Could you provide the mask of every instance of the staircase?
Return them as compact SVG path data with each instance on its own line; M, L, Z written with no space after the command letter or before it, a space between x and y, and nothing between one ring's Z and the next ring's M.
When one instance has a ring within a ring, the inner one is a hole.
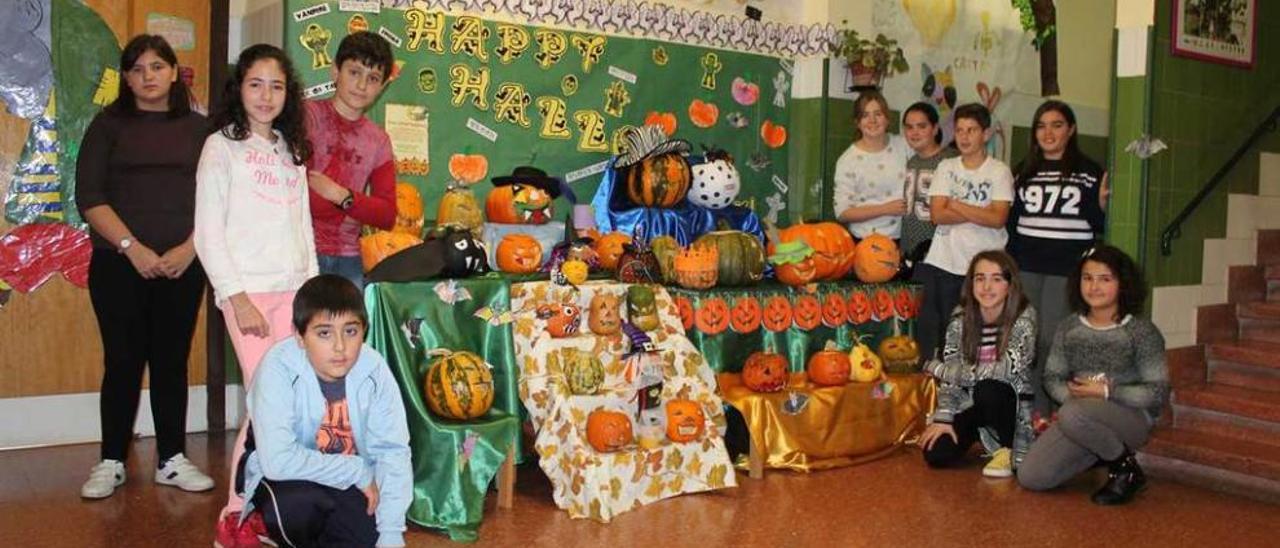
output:
M1151 475L1280 504L1280 230L1257 230L1256 265L1229 267L1226 281L1227 303L1199 306L1196 316L1196 345L1166 351L1173 388L1170 404L1149 443L1138 456Z

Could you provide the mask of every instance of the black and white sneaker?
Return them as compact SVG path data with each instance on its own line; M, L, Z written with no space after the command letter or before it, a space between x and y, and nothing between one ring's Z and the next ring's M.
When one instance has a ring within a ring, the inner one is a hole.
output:
M181 453L178 453L162 464L157 470L154 477L156 483L164 485L171 485L190 492L205 491L214 488L214 481L208 476L204 474Z

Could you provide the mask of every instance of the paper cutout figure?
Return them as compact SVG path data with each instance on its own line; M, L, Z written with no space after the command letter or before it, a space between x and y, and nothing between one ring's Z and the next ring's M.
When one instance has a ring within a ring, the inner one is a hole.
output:
M759 86L753 82L749 82L740 77L736 77L733 81L731 87L732 95L736 103L745 106L749 106L755 104L759 96Z
M708 52L702 56L700 64L704 72L701 81L701 86L706 89L715 91L716 87L716 75L722 70L723 66L719 60L718 54L714 52Z
M561 88L562 94L566 96L566 97L574 95L577 91L579 87L579 81L576 75L572 74L566 74L561 81Z
M1143 133L1142 136L1132 141L1126 145L1125 151L1134 155L1141 159L1146 159L1168 148L1168 146L1160 139Z
M488 322L491 326L500 326L514 321L514 317L511 311L498 307L497 309L486 306L476 310L473 315Z
M50 49L50 18L51 8L49 0L17 0L3 3L0 7L0 51L5 52L0 63L0 99L12 114L30 120L39 117L45 109L45 103L53 87L53 68Z
M665 66L669 59L669 58L664 46L657 46L652 51L652 59L654 63L659 66Z
M418 88L420 92L430 94L436 92L438 79L434 68L428 67L420 70L418 74Z
M446 304L455 304L462 301L470 300L472 297L469 291L465 288L459 286L457 280L440 281L433 286L433 290L438 297Z
M307 27L299 38L300 42L306 49L312 53L312 60L311 67L313 70L330 66L332 61L326 49L332 37L332 32L314 23Z
M625 106L631 103L630 93L625 86L624 82L618 80L614 80L605 93L605 102L604 111L608 114L620 119L623 115Z
M772 80L774 91L774 97L772 102L776 107L785 108L786 104L786 97L791 86L791 81L784 70L780 70Z

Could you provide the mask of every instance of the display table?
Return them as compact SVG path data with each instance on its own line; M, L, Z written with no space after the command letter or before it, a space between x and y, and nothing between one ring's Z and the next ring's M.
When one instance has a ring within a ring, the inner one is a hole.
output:
M510 323L490 322L475 315L476 310L486 306L499 311L509 307L509 281L497 277L447 281L372 284L365 289L365 304L370 316L368 343L383 354L400 385L408 420L414 477L414 497L407 514L409 521L423 526L446 529L452 540L475 541L483 512L484 498L496 475L499 480L499 507L509 507L513 498L514 457L519 454L519 405ZM438 348L475 352L493 367L495 396L492 410L474 421L455 421L439 417L428 409L422 386L430 361L426 352ZM446 284L438 292L437 284Z
M660 399L665 402L678 398L694 401L703 412L705 428L700 438L684 443L670 442L661 432L649 447L636 442L616 452L598 452L586 442L586 419L591 412L600 408L634 414L637 390L627 381L621 356L629 347L624 335L595 336L587 328L588 304L597 292L610 292L625 299L627 284L591 281L577 290L544 282L513 284L510 294L516 316L514 325L515 353L520 371L520 394L536 433L535 446L541 467L551 481L555 503L572 516L606 522L619 513L675 495L736 486L735 475L721 436L725 424L721 399L715 394L715 374L684 335L678 315L666 291L655 285L655 300L661 324L648 334L661 357L663 386ZM596 395L573 395L568 388L564 361L582 351L602 360L604 379ZM553 339L535 313L537 305L574 303L582 308L582 327L577 336Z
M926 374L892 375L877 383L851 383L838 387L816 387L806 382L802 373L794 373L788 387L807 400L797 413L783 406L790 397L789 390L773 393L755 393L741 384L741 376L736 373L721 373L717 375L722 397L741 412L751 436L749 464L751 478L761 477L764 467L789 469L804 472L857 464L885 456L904 444L913 442L923 430L926 415L932 412L936 385Z

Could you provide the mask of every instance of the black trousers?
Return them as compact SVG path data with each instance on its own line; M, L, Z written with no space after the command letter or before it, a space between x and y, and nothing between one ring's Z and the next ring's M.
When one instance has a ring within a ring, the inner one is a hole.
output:
M916 336L921 357L926 361L935 358L940 351L943 344L945 331L951 315L960 300L964 277L956 275L929 264L921 263L915 266L912 279L923 284L923 304L918 314Z
M936 439L932 447L924 452L925 461L932 467L945 467L962 459L972 444L979 440L979 427L989 427L995 430L999 443L1004 447L1012 447L1018 404L1018 398L1011 385L1003 382L991 380L983 380L976 384L973 391L974 405L953 417L952 426L958 439L954 441L947 434Z
M122 461L126 458L139 403L144 368L149 368L151 404L157 440L157 450L161 463L184 450L186 414L188 400L187 363L201 298L204 294L205 276L198 261L194 261L181 278L143 279L126 257L112 250L95 249L92 253L88 279L91 302L98 321L104 352L104 366L100 397L100 413L102 433L101 458Z
M302 547L318 546L329 547L373 547L377 541L376 519L366 513L368 502L363 492L356 486L341 490L306 481L274 481L263 478L257 488L252 500L261 512L270 537L281 547L293 546Z

